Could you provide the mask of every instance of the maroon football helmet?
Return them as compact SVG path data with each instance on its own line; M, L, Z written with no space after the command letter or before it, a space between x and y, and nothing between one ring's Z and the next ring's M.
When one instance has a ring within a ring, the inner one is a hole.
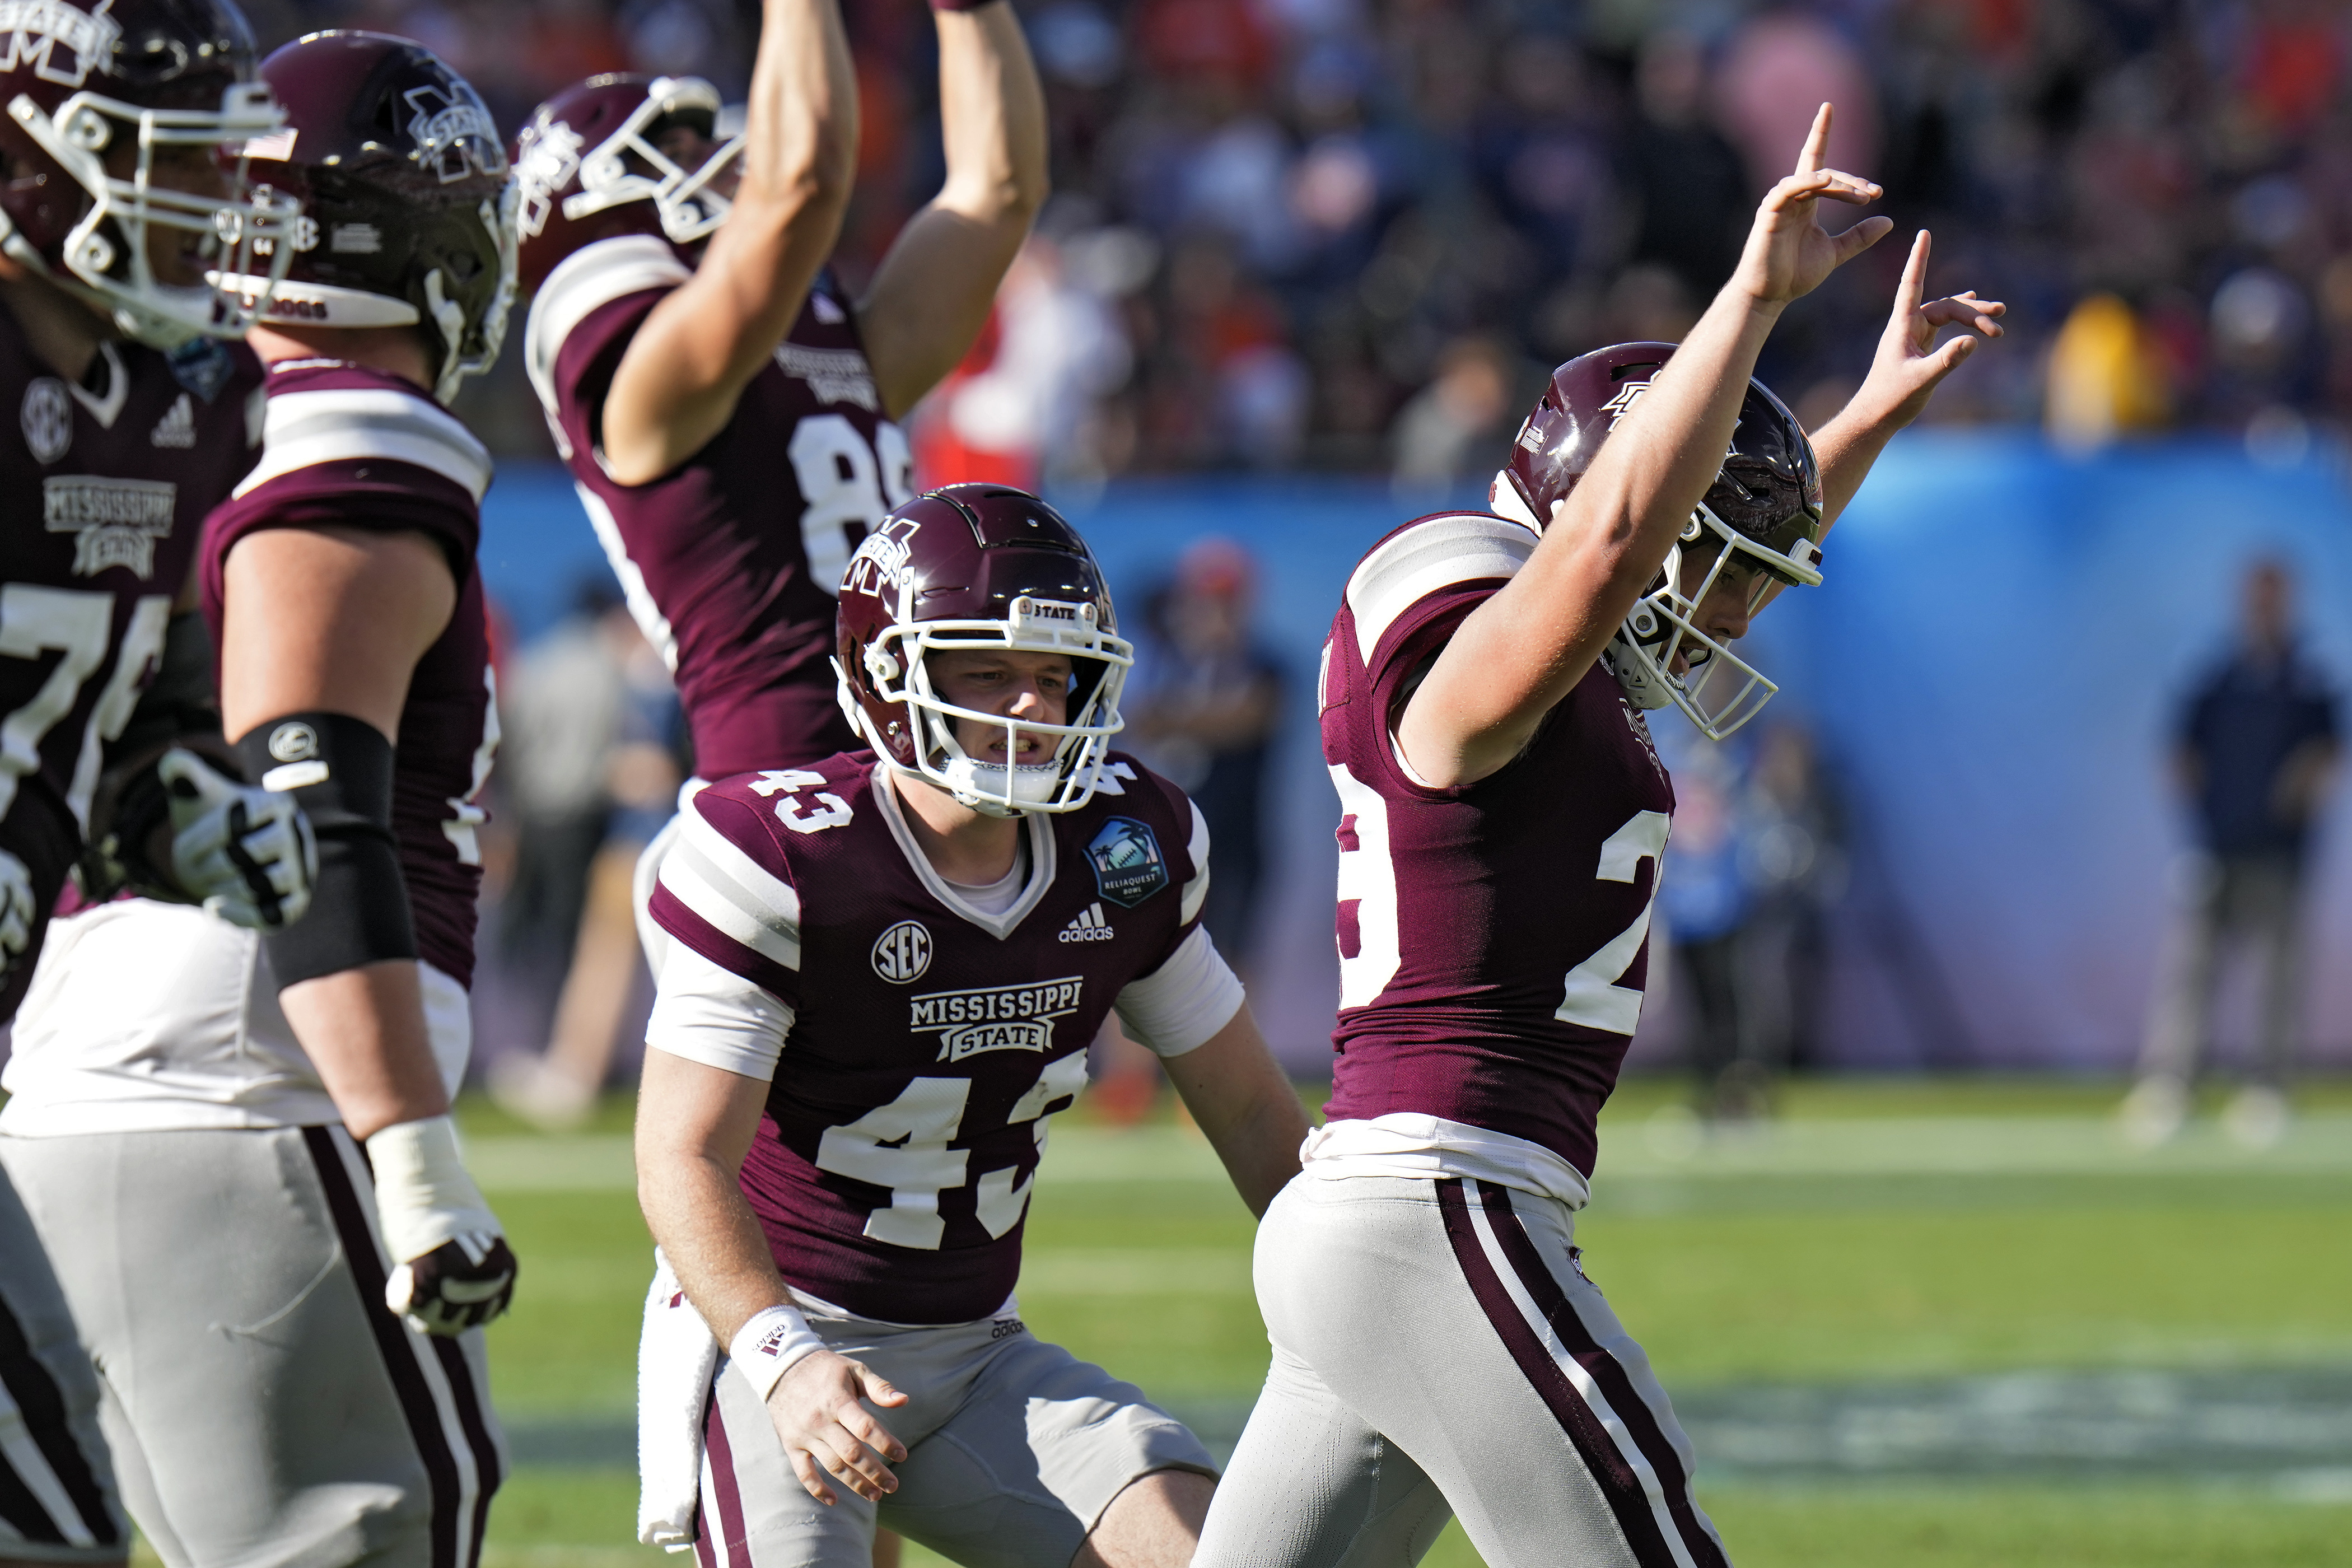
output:
M1125 726L1117 703L1133 660L1132 645L1117 636L1114 607L1098 566L1079 534L1046 503L1027 492L995 484L957 484L919 496L891 511L860 544L840 584L837 616L839 700L853 727L898 771L926 778L968 805L995 816L1075 811L1095 794L1111 737ZM1073 682L1064 725L1022 722L947 703L936 694L926 666L927 654L941 649L994 648L1065 654L1072 658ZM954 731L959 718L1005 727L1010 758L1015 731L1059 738L1049 763L1008 765L983 763L969 753Z
M540 106L516 140L514 159L518 180L522 283L534 289L567 256L596 240L625 233L646 233L684 247L709 237L729 212L730 201L711 185L735 161L743 144L740 134L719 145L696 168L686 168L667 156L656 144L665 130L684 123L714 142L721 100L716 88L701 79L606 74L573 85Z
M276 279L288 262L299 206L291 197L246 183L239 156L248 141L277 132L281 120L267 87L254 80L255 45L244 17L231 0L46 0L0 8L0 154L8 165L0 184L0 249L110 314L126 336L169 349L200 336L241 337L259 303L195 277L200 271ZM175 235L188 258L186 279L157 276L152 247Z
M1822 510L1817 460L1804 431L1786 405L1759 381L1751 380L1721 469L1682 532L1657 581L1635 605L1602 656L1633 702L1648 710L1674 702L1710 738L1722 739L1755 715L1778 687L1696 625L1695 613L1727 564L1754 570L1759 599L1769 584L1818 586ZM1668 342L1633 342L1596 350L1559 366L1517 436L1508 464L1496 477L1489 494L1496 510L1541 531L1591 465L1608 436L1676 348ZM1685 554L1709 563L1702 582L1686 593L1680 582ZM1679 654L1689 672L1678 676L1670 668Z
M292 263L262 312L266 320L297 325L367 328L417 326L432 349L438 398L448 402L464 376L488 370L499 351L515 290L514 188L503 140L476 90L427 49L406 39L357 30L309 35L273 52L260 70L288 117L283 132L251 142L247 151L255 171L303 200L305 213ZM240 279L256 295L262 279Z

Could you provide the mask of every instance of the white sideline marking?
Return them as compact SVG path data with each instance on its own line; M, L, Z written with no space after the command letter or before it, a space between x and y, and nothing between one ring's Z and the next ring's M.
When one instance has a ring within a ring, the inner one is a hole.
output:
M2298 1119L2280 1144L2264 1151L2245 1150L2209 1125L2194 1125L2171 1145L2144 1152L2123 1142L2111 1121L2090 1117L1828 1120L1768 1123L1692 1143L1685 1151L1659 1145L1638 1121L1616 1121L1604 1128L1595 1184L1598 1205L1606 1207L1611 1185L1655 1179L1692 1180L1785 1177L2335 1174L2352 1173L2352 1115L2332 1113ZM1197 1131L1168 1125L1123 1131L1058 1124L1039 1176L1041 1188L1106 1183L1228 1183L1213 1150ZM467 1163L487 1192L593 1192L634 1190L635 1173L629 1137L621 1134L493 1135L466 1141Z

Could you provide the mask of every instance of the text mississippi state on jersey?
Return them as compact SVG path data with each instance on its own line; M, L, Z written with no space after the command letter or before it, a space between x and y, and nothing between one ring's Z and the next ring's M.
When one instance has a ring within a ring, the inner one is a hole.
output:
M1118 756L1107 767L1107 788L1078 812L1024 819L1030 877L1020 900L996 918L957 900L918 847L871 752L855 752L804 769L737 776L696 795L651 905L654 918L686 947L774 994L793 1015L758 1134L740 1178L787 1282L859 1315L908 1324L972 1321L999 1309L1018 1278L1023 1223L1049 1115L1066 1107L1085 1083L1087 1047L1121 989L1160 969L1194 934L1206 883L1206 835L1196 811L1175 786Z
M0 310L0 397L17 416L0 436L0 845L34 863L53 862L58 873L79 847L107 744L122 732L162 652L173 604L186 583L205 518L251 466L260 433L257 398L261 369L247 350L215 346L173 363L159 352L128 342L101 344L89 375L70 383L34 355L14 314Z
M706 777L812 761L859 743L838 712L829 659L835 649L834 595L850 556L869 528L914 493L908 442L884 409L850 310L827 276L819 278L792 330L745 389L726 428L682 466L643 486L616 484L601 461L603 402L627 348L655 306L692 274L676 249L646 235L602 240L564 259L538 292L527 329L527 364L560 447L637 620L672 665L695 742L698 770Z
M458 593L450 620L412 672L394 743L393 823L422 960L467 986L471 981L481 860L476 830L488 815L478 803L499 740L486 604L477 563L480 499L492 477L490 456L464 426L420 389L387 373L333 360L293 360L270 367L262 461L206 522L202 574L205 609L216 644L221 635L225 569L230 551L253 533L278 528L331 527L415 531L434 541L446 555Z
M1591 1176L1598 1118L1638 1021L1646 975L1649 916L1675 801L1646 723L1599 662L1550 712L1521 754L1494 774L1465 787L1433 788L1412 777L1398 757L1392 730L1413 687L1464 620L1517 572L1538 542L1533 531L1501 517L1472 513L1424 517L1385 535L1354 571L1325 649L1318 700L1324 752L1342 809L1337 927L1342 985L1330 1120L1368 1120L1395 1111L1435 1115L1542 1144Z

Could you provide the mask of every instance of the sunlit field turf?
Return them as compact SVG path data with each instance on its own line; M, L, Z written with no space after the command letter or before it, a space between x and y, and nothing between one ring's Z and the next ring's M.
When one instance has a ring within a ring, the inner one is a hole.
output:
M2280 1398L2311 1379L2352 1377L2352 1084L2306 1089L2295 1132L2276 1150L2248 1153L2203 1126L2155 1155L2124 1149L2105 1124L2118 1084L2015 1080L1826 1082L1793 1087L1777 1125L1738 1137L1703 1139L1672 1115L1673 1085L1630 1083L1605 1118L1595 1200L1578 1227L1589 1269L1693 1416L1706 1502L1740 1565L2191 1568L2352 1563L2352 1415L2315 1406L2276 1455L2259 1404L2199 1416L2242 1373ZM630 1543L635 1501L628 1427L648 1245L629 1189L625 1101L614 1100L587 1134L539 1139L476 1104L462 1110L477 1163L524 1261L516 1310L490 1332L494 1387L522 1464L492 1510L488 1564L674 1563ZM1095 1125L1083 1109L1057 1121L1030 1219L1021 1302L1029 1324L1231 1437L1262 1375L1266 1353L1249 1289L1250 1221L1196 1135L1165 1116L1127 1133ZM1896 1405L1829 1426L1818 1464L1789 1466L1769 1427L1742 1426L1755 1409L1880 1398ZM2196 1427L2220 1447L2144 1463L2074 1407L2105 1399L2163 1441ZM1937 1422L1956 1431L2020 1432L2047 1452L2015 1463L1947 1456ZM1478 1561L1456 1529L1429 1561L1465 1568Z

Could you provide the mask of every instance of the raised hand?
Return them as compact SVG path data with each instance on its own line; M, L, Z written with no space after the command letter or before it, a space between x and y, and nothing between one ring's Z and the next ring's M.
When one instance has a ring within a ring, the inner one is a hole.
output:
M1812 290L1834 269L1864 250L1892 229L1891 219L1872 216L1834 237L1821 227L1817 207L1823 198L1862 206L1878 199L1883 193L1879 184L1822 165L1832 117L1832 106L1824 102L1818 112L1793 174L1779 183L1762 202L1734 278L1759 303L1783 305Z
M1874 422L1895 429L1910 424L1924 410L1937 385L1973 353L1979 341L2004 335L1999 319L2007 312L2004 302L1980 300L1973 289L1923 302L1926 273L1931 248L1930 233L1922 229L1916 237L1888 321L1864 385L1854 401ZM1936 342L1939 330L1952 324L1965 329L1938 345Z

